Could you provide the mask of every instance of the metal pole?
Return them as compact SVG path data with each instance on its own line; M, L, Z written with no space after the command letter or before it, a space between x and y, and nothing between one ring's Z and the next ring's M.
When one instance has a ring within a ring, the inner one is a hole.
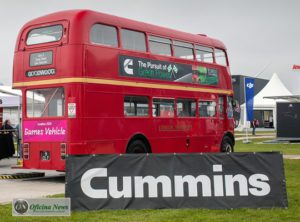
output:
M21 152L20 148L21 150L21 141L20 141L22 133L22 127L21 123L22 125L21 117L22 113L21 115L22 110L21 112L22 102L22 96L18 96L19 100L18 111L18 129L17 136L18 134L17 143L17 166L19 163L19 159L23 159L22 158L20 154Z
M252 143L251 142L248 137L248 126L247 115L247 111L246 96L246 91L245 80L245 76L244 78L244 84L243 82L244 90L244 98L245 104L244 102L245 106L245 113L244 111L245 115L244 114L245 123L246 127L245 134L246 139L244 140L243 141L244 144Z

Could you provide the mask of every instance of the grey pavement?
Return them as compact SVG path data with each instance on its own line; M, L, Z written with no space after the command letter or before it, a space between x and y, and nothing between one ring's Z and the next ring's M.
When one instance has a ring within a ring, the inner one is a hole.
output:
M283 158L286 159L300 160L300 155L283 155Z
M256 135L254 136L250 135L249 134L248 139L260 139L261 138L272 139L276 137L273 135ZM245 136L241 137L235 137L235 139L236 141L243 140L247 139L247 137Z
M36 170L13 169L10 167L17 164L17 158L12 158L10 159L4 159L0 160L0 174L24 173L25 172L45 172L45 177L41 178L36 178L28 179L30 178L22 179L0 179L0 204L11 203L14 198L37 198L46 197L47 195L62 194L65 192L64 175L63 173L54 171Z

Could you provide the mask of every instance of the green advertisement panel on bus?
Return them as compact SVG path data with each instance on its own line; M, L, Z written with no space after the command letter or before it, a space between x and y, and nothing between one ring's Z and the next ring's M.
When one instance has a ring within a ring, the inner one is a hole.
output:
M208 85L218 85L219 82L218 77L218 70L205 67L201 66L197 66L194 70L192 65L173 63L164 61L156 60L134 57L130 56L120 55L119 58L119 74L122 76L137 78L143 78L159 80L197 84Z

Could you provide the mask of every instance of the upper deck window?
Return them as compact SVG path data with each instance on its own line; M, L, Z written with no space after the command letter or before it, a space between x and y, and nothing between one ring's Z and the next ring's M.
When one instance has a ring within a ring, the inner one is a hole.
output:
M178 41L173 41L174 49L174 55L177 57L187 59L193 60L194 59L193 50L193 46L192 44Z
M219 49L215 49L215 55L216 63L222 65L227 66L226 55L224 50Z
M210 63L213 63L213 49L208 47L200 46L196 45L195 48L196 55L196 59L199 61Z
M124 49L128 49L133 50L146 52L146 47L145 34L141 32L133 31L132 30L122 29L121 31L121 35L122 45Z
M158 37L153 36L149 36L149 41L150 49L151 53L161 55L171 56L171 40L169 39Z
M115 27L101 24L94 24L92 28L90 34L90 40L92 43L106 45L116 47L118 47L118 43L117 30Z
M28 45L32 45L44 43L55 42L61 40L61 39L63 35L63 26L61 25L56 25L52 26L49 26L40 28L32 29L29 33L27 37L26 44Z

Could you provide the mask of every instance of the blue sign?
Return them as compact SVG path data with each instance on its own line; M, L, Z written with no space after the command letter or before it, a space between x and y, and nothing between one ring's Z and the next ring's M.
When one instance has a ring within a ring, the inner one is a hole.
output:
M254 91L254 79L252 78L247 78L246 76L245 81L245 92L246 110L247 116L246 120L248 121L252 121L253 119L253 109Z

